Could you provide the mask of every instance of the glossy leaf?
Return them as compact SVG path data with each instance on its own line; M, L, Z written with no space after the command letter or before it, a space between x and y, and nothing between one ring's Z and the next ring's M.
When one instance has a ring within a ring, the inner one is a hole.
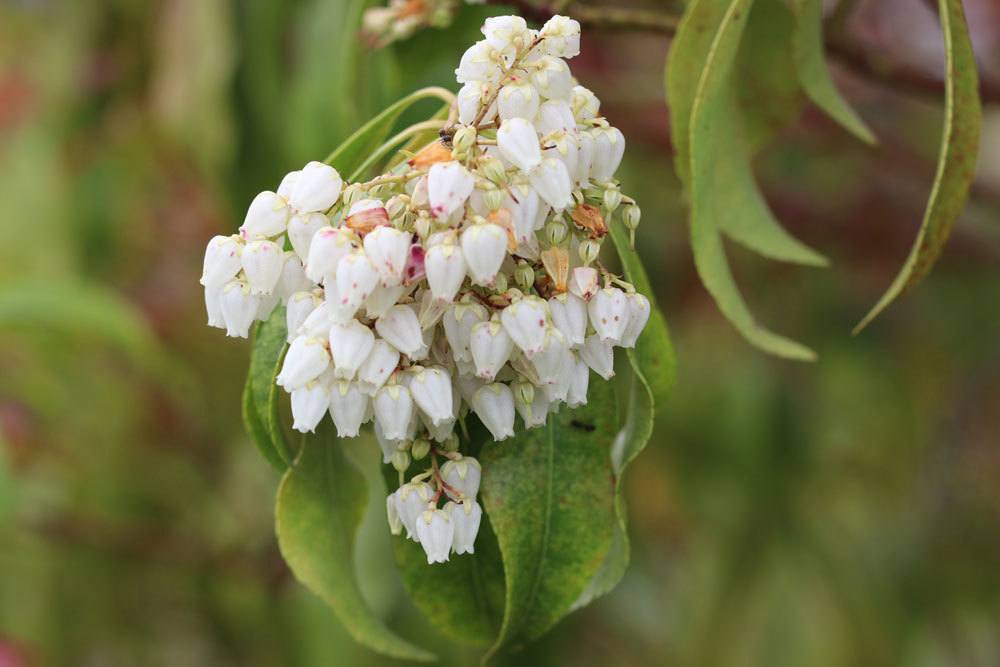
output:
M612 465L616 476L615 505L617 523L612 547L600 569L587 589L575 603L574 608L582 607L594 599L610 592L624 576L630 560L630 545L627 527L627 511L622 493L622 485L626 469L645 448L653 433L656 408L664 402L675 380L676 368L675 355L665 320L656 305L648 278L637 253L630 245L624 226L612 224L610 228L611 237L621 261L626 279L651 301L653 308L651 317L634 350L628 350L630 373L627 379L628 395L623 422L612 447Z
M943 32L946 60L945 83L945 120L936 176L920 230L904 266L885 294L855 329L855 334L865 327L903 293L921 281L930 271L940 254L965 204L974 175L979 149L982 112L978 89L978 73L961 0L939 0L939 14Z
M286 472L278 489L276 512L276 530L282 555L297 579L332 608L340 621L356 641L382 654L396 658L425 661L434 659L433 655L394 634L369 608L357 584L354 563L354 546L358 529L368 505L367 485L361 472L346 456L331 421L325 418L314 434L303 437L302 448L292 467Z
M796 0L794 7L796 14L796 21L794 35L794 60L798 79L809 98L831 118L862 141L873 145L876 141L874 134L863 120L846 101L835 86L825 59L823 35L822 0Z
M674 135L687 131L686 154L677 158L689 162L684 171L689 194L692 246L699 275L723 313L750 342L771 353L792 359L809 360L815 357L812 351L757 324L734 281L723 247L722 233L766 257L821 267L827 260L790 236L774 218L754 180L750 160L752 150L746 138L735 65L754 0L694 0L679 28L668 75L668 96L673 106L672 119ZM693 70L685 74L676 69L695 62ZM691 77L698 77L692 98L688 98L692 90ZM683 109L690 108L690 118L682 119ZM706 33L712 34L706 50Z
M247 431L264 457L279 470L283 470L291 464L292 458L279 417L278 389L275 383L275 378L280 370L287 347L286 336L285 309L281 307L275 309L268 321L256 325L247 378L244 388L242 404L244 423Z
M486 646L497 638L503 616L505 582L498 544L485 512L475 546L475 554L453 555L447 563L428 566L425 554L421 546L404 535L392 537L393 553L406 590L417 607L432 625L445 636L464 642ZM488 438L488 433L473 419L467 419L473 434L472 441L462 438L461 451L478 457L480 445ZM398 474L389 466L383 466L384 476L388 489L395 490L398 486ZM408 475L414 474L420 464L428 464L426 459L409 468Z
M451 93L445 89L431 87L419 90L401 99L387 108L363 126L328 156L324 162L333 166L344 176L351 174L361 166L370 153L382 145L402 113L412 105L424 99L435 98L450 100Z
M591 383L589 405L573 410L566 408L550 416L546 427L520 431L514 439L484 445L481 457L483 472L481 499L496 534L506 575L506 605L501 629L490 655L506 647L515 647L542 635L571 610L574 603L588 587L611 549L617 524L614 508L615 477L609 451L619 427L612 384L598 379Z

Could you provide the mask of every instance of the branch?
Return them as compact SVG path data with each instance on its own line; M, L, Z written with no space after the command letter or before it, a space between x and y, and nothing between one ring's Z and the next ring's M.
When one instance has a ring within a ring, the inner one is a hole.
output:
M678 16L657 11L627 8L585 6L572 2L556 2L536 4L528 0L486 0L486 4L513 6L525 18L540 23L547 21L558 9L578 20L583 26L601 29L651 32L671 36L675 33L679 20ZM827 54L856 74L871 81L882 84L908 94L940 97L944 96L944 82L932 74L884 59L843 36L841 31L835 31L826 41ZM980 95L984 103L1000 103L1000 83L980 77Z

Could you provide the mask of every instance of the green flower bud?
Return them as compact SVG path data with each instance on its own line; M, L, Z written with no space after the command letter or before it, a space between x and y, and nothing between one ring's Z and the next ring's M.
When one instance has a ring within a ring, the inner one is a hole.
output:
M452 140L453 154L457 159L462 159L468 156L469 152L476 145L477 133L476 128L471 126L461 126L455 133Z
M459 439L456 433L452 433L448 438L443 444L444 450L450 452L454 452L458 451L459 447Z
M621 204L622 200L622 195L620 191L617 187L608 187L603 194L603 203L609 215L615 211Z
M557 217L548 221L545 226L545 231L546 237L550 245L557 246L563 243L567 238L569 231L568 225L561 217Z
M515 270L515 281L519 288L525 291L527 291L534 285L535 279L534 269L526 262L520 261Z
M342 196L345 210L349 210L353 204L365 198L366 195L358 184L350 184L344 190Z
M507 182L507 173L502 161L495 157L485 157L479 160L480 173L492 182L498 185L505 185Z
M530 405L533 403L535 395L535 387L530 382L524 381L515 384L514 389L514 393L515 399L522 403L522 405Z
M409 466L411 462L410 454L405 451L395 451L391 458L391 464L398 472L405 472Z
M508 279L505 273L500 272L495 276L494 281L494 289L498 292L503 292L507 290L508 284Z
M421 439L414 440L411 447L411 455L414 460L421 460L428 454L431 448L431 444L430 441L424 438L419 438Z
M589 239L580 243L578 249L579 257L585 266L588 266L598 258L601 248L601 243L598 241L593 239Z
M385 204L386 211L390 219L394 221L398 219L407 212L410 197L406 195L396 195L389 199Z

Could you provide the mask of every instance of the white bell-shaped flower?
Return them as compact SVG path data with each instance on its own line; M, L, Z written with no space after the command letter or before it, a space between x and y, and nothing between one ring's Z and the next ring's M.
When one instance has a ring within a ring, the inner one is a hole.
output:
M592 178L599 183L610 181L614 176L622 160L625 149L625 139L621 131L613 127L599 128L594 130L595 140L595 151L591 174Z
M588 320L587 303L572 293L564 293L551 297L548 301L549 310L551 314L553 324L564 336L572 349L578 348L584 344Z
M542 389L550 403L550 411L556 411L560 404L567 402L570 388L574 375L576 356L570 351L564 362L560 367L553 383L549 384L543 384Z
M552 385L557 384L563 370L571 357L569 347L565 338L556 328L550 328L547 333L542 350L531 359L543 385Z
M482 32L485 37L485 42L494 49L502 53L519 50L531 42L531 36L525 19L516 15L505 15L487 18L482 27Z
M597 291L588 304L588 310L591 324L601 340L615 344L620 342L628 324L629 316L629 308L625 293L616 287L609 287Z
M538 167L542 159L538 134L530 121L522 117L516 117L504 121L497 133L497 142L500 152L504 158L524 172L528 172Z
M470 340L473 328L476 324L486 321L488 314L486 308L477 303L459 303L454 305L442 316L442 323L448 343L451 349L453 358L459 361L472 361L470 350Z
M592 91L581 85L575 85L572 92L571 105L574 116L578 123L583 123L599 116L600 110L600 100Z
M527 80L519 79L505 85L501 88L497 98L498 112L502 121L507 121L514 118L532 120L538 112L540 104L540 97L538 92Z
M300 327L297 333L303 336L324 339L328 338L329 332L334 320L331 307L328 301L322 301L306 318Z
M327 412L330 401L330 393L327 387L320 382L314 380L301 387L292 390L290 398L292 415L294 420L293 429L303 433L313 432Z
M310 280L316 283L322 282L328 275L335 275L338 267L342 259L350 254L355 248L352 236L348 230L341 228L325 227L317 231L311 242L305 267L306 273Z
M409 385L409 389L416 404L435 427L455 419L452 397L452 384L451 379L447 371L440 367L418 369L413 375Z
M568 64L561 58L545 55L530 59L530 72L531 82L539 91L542 96L549 99L569 100L571 95L574 82Z
M563 163L570 177L571 185L575 182L575 175L577 170L578 156L578 135L574 132L558 131L551 136L549 140L551 147L547 154Z
M378 334L401 353L411 357L422 349L424 345L422 333L416 312L407 305L397 305L388 309L384 315L376 320L375 327Z
M343 324L335 324L331 327L329 335L330 349L334 370L334 376L338 379L353 379L360 366L367 358L374 347L375 339L373 332L366 326L353 319Z
M591 369L605 380L609 380L615 375L614 368L614 353L612 344L607 341L602 341L596 333L588 336L584 345L580 351L580 357L587 365Z
M275 291L270 294L260 295L258 306L255 316L256 321L266 322L279 304L281 300L279 296Z
M512 392L507 385L500 383L492 383L482 387L475 393L471 407L482 422L490 432L495 441L500 441L514 436L515 406Z
M417 537L426 554L428 564L441 563L448 561L454 537L454 525L447 513L439 509L427 509L418 516L415 522Z
M245 281L234 280L224 286L220 300L220 307L227 331L227 336L245 338L249 337L249 329L254 320L260 304L260 295L253 294Z
M362 305L378 284L379 274L375 266L364 251L358 250L343 258L338 265L336 277L337 289L340 305L351 310L352 314Z
M286 200L291 196L291 192L298 177L302 170L296 170L286 174L282 179L276 191L277 194Z
M396 499L396 493L391 493L386 498L386 511L391 534L397 536L402 534L403 526L401 518L399 516ZM387 464L389 461L385 461Z
M275 381L278 385L290 390L300 387L317 378L329 367L330 356L322 339L299 336L291 344L285 357L282 368Z
M448 502L445 507L445 511L450 515L454 528L453 542L451 547L453 552L459 555L467 553L474 554L474 544L481 524L482 514L482 507L475 501L470 499L460 503Z
M548 100L540 106L534 123L538 131L543 137L557 132L573 133L576 128L576 121L571 107L565 100Z
M366 253L378 272L383 287L391 287L401 285L403 278L403 270L409 255L412 238L412 234L387 226L379 226L364 237L364 248Z
M589 183L596 151L596 141L592 132L587 131L578 133L577 138L577 159L575 172L571 175L575 183L581 188L585 188Z
M567 405L571 408L579 407L587 404L588 398L590 368L582 358L575 358L571 378L566 399Z
M288 251L283 253L283 263L280 276L275 291L280 297L283 303L287 304L290 297L296 293L310 290L314 285L305 274L302 260L294 252Z
M200 282L204 287L221 287L236 277L241 267L241 254L243 250L243 244L237 236L219 236L212 237L206 248L204 259L203 272Z
M541 351L545 343L548 320L548 308L546 302L539 297L529 296L516 301L501 312L501 322L514 343L530 359Z
M289 197L289 203L298 213L317 212L323 212L332 207L339 197L343 187L343 182L337 170L330 166L314 161L309 163L304 167L296 178Z
M335 381L330 390L329 410L337 430L338 437L346 438L358 436L361 424L366 420L369 404L369 397L361 392L358 383L345 380Z
M403 285L399 285L392 287L384 287L378 283L365 301L364 308L367 316L374 319L382 316L391 307L396 304L403 295L407 292L407 288Z
M561 211L572 204L572 183L564 162L555 158L545 158L537 169L531 173L530 180L532 186L546 203L557 211Z
M268 240L259 240L248 243L241 255L241 262L251 293L256 294L271 294L274 290L280 277L284 262L284 255L277 244Z
M599 276L597 270L592 267L577 267L572 270L570 277L569 286L570 293L588 302L597 292L599 288Z
M427 280L434 297L441 302L446 303L453 301L466 276L466 263L461 248L453 242L446 242L434 246L427 250L425 257L425 268Z
M483 101L484 86L482 82L478 81L471 81L468 83L464 84L457 94L458 118L459 124L468 125L472 123L480 109L480 105Z
M651 306L649 301L644 295L637 293L632 293L627 295L627 299L629 308L629 314L628 323L623 333L619 344L625 348L634 348L637 342L639 337L650 319L651 311Z
M508 241L506 231L498 225L490 223L470 225L461 235L462 254L470 277L475 285L492 286L503 262L507 254L507 245Z
M513 350L513 342L498 318L494 317L488 322L481 322L473 326L469 342L469 347L472 359L475 365L477 376L491 383L509 359Z
M250 240L278 236L284 232L289 218L290 212L285 199L274 192L266 191L260 193L252 200L240 229L240 233L243 238Z
M536 389L532 394L532 399L530 403L525 402L521 396L515 396L515 406L524 423L525 428L529 429L541 427L546 424L550 406L549 400L545 392L540 389Z
M448 496L454 500L474 500L478 494L481 478L481 464L473 457L463 457L458 459L447 461L441 468L441 477L448 486L444 489Z
M463 165L455 161L434 164L429 170L427 184L429 202L432 214L439 219L447 218L464 206L475 186L475 179Z
M376 419L374 424L373 431L383 455L383 463L387 464L391 463L393 455L399 450L400 446L404 441L400 440L386 438L383 433L380 425ZM369 402L374 406L374 401Z
M530 245L535 236L535 227L541 206L541 202L536 191L525 184L513 184L506 198L504 206L510 211L514 229L515 237L520 251L522 247Z
M287 342L291 343L298 335L299 330L311 314L322 302L318 295L311 291L304 291L293 294L288 300L286 314L287 338Z
M373 403L375 419L385 438L392 440L406 440L410 430L410 423L414 413L414 404L410 391L404 386L400 384L387 384L375 392L373 399Z
M501 64L492 57L493 49L485 40L481 40L470 47L463 53L459 66L455 71L457 82L463 84L473 82L492 82L498 80L501 73Z
M326 216L318 212L300 213L292 216L288 224L287 235L294 251L304 262L308 260L310 248L314 237L319 231L330 224Z
M415 541L417 540L416 525L417 518L426 510L434 495L433 487L424 482L411 482L401 486L394 494L397 515L407 532L407 537Z
M224 315L222 309L222 300L223 286L217 287L206 287L204 291L206 311L208 318L208 326L215 328L226 328Z
M369 394L373 394L383 386L398 365L400 357L399 351L382 339L376 339L373 344L370 353L358 369L358 378L362 391Z
M580 54L580 23L574 19L559 15L555 15L548 20L539 31L539 35L542 39L540 47L544 52L550 55L563 58L572 58Z

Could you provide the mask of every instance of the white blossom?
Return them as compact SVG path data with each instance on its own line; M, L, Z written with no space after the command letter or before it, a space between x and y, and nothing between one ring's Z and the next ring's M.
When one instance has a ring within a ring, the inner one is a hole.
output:
M438 218L446 218L465 205L475 186L475 179L464 166L457 162L436 163L430 169L427 182L428 196L432 214Z
M558 132L573 132L576 127L576 120L569 104L562 100L549 100L540 106L534 122L539 132L545 136Z
M245 239L252 239L272 237L279 235L285 231L290 213L285 199L274 192L266 191L260 193L252 200L240 229L241 236Z
M330 356L322 339L300 336L291 343L287 352L280 372L276 378L276 384L290 390L300 387L317 378L328 368L330 361Z
M548 308L546 302L538 297L531 296L520 299L504 309L501 314L502 324L516 346L530 359L540 352L544 346L548 320Z
M335 275L340 261L351 253L356 247L349 231L342 228L325 227L317 231L310 244L305 268L307 277L318 284L330 275Z
M566 401L570 408L576 408L587 404L587 398L589 387L589 381L590 369L586 362L581 358L576 358L574 362L570 384L568 390Z
M538 135L531 122L522 117L517 117L505 120L497 132L497 145L504 158L524 172L529 172L540 165L542 159Z
M572 270L569 285L569 292L585 301L589 301L597 292L599 288L599 279L597 270L591 267L577 267Z
M373 394L384 385L399 363L400 355L399 351L382 339L376 339L373 344L369 353L358 370L357 376L362 390L369 394Z
M302 386L292 390L290 399L292 415L294 420L293 429L302 433L313 432L327 412L330 401L330 391L321 382L313 380Z
M334 377L341 379L353 379L359 367L367 358L374 347L375 337L370 329L356 320L351 319L346 323L332 325L329 334L330 349L334 371Z
M579 297L570 293L563 293L552 297L547 301L553 324L565 337L571 348L578 348L584 343L588 320L587 303Z
M481 478L481 466L477 459L470 457L462 457L446 462L441 468L441 477L450 488L445 489L446 493L454 500L474 500L478 494Z
M580 356L588 367L604 379L608 380L615 375L614 368L614 353L612 343L604 341L596 334L589 335L580 351Z
M276 286L281 274L284 263L284 255L276 243L268 240L259 240L248 243L241 254L241 262L251 293L256 294L271 294Z
M203 272L200 282L203 286L216 288L221 287L236 277L241 268L241 254L243 250L243 245L238 237L232 236L215 236L207 245L204 259Z
M530 180L532 186L546 203L557 211L561 211L572 204L572 184L565 164L560 160L553 158L545 158L540 166L531 173Z
M410 390L400 384L387 384L374 393L373 404L375 419L385 438L393 440L399 440L406 439L413 414L414 406Z
M615 344L620 342L628 323L629 315L629 308L625 293L621 289L614 287L608 287L597 291L588 304L588 308L591 324L602 341L609 341Z
M227 336L245 338L249 337L249 329L255 318L260 302L260 296L252 293L248 284L244 281L231 281L224 286L220 300L220 308L227 331Z
M289 203L298 213L321 212L332 207L339 197L343 186L343 182L338 172L333 167L314 161L307 164L296 177L289 196Z
M543 39L541 47L545 53L553 56L565 58L572 58L580 54L580 24L574 19L559 15L555 15L548 20L539 32L539 36Z
M286 304L293 294L311 289L313 284L305 274L302 261L293 251L283 252L282 269L275 290L280 297L282 302Z
M422 333L417 316L413 309L405 305L397 305L388 309L386 313L375 321L375 327L378 334L390 344L402 353L412 358L424 345Z
M514 436L515 405L512 393L508 386L502 383L493 383L481 387L474 395L472 405L473 410L490 432L496 442Z
M415 372L409 385L409 389L415 402L422 412L431 422L435 427L452 420L454 416L454 410L452 400L452 385L450 376L444 369L437 367L420 369Z
M288 300L286 314L287 340L290 344L297 337L299 330L313 311L323 302L313 291L304 291L293 294Z
M495 277L499 270L507 253L507 235L503 228L495 224L488 223L472 225L463 232L461 238L462 253L468 272L473 284L487 286L493 285Z
M452 241L433 246L426 252L425 263L426 276L430 288L435 298L442 302L450 302L454 299L466 276L466 263L461 248Z
M418 516L415 521L417 537L426 554L428 564L444 562L448 561L454 537L454 525L447 513L439 509L427 509Z
M568 64L562 58L546 55L533 58L529 64L531 81L543 97L550 99L568 100L571 94L574 83Z
M649 320L651 313L651 306L649 301L644 295L637 293L632 293L627 296L629 314L628 323L621 337L620 345L625 348L634 348L639 337Z
M381 279L382 286L391 287L401 285L403 278L403 272L409 253L413 235L387 226L381 226L368 233L364 239L364 248L368 257L374 265Z
M204 291L206 311L208 318L207 324L211 327L225 329L226 327L225 320L222 309L222 301L223 285L216 287L206 287Z
M522 79L501 88L497 100L499 117L505 122L515 118L525 119L529 121L533 119L537 113L540 105L540 97L537 89L527 81Z
M473 325L469 341L469 347L472 359L475 365L477 376L489 382L493 381L500 370L508 361L513 350L513 342L509 335L502 325L498 318L495 317L488 322L481 322Z
M556 328L550 328L546 334L543 347L532 359L534 366L543 385L553 385L557 384L563 369L571 357L569 347L564 336Z
M454 528L453 541L451 549L456 554L474 553L474 544L480 527L482 516L482 509L476 501L470 499L460 503L450 502L446 504L445 511L450 515Z
M477 303L457 303L450 307L442 318L443 327L454 358L455 360L472 361L470 350L470 339L475 325L486 320L488 316L486 309Z
M369 404L369 397L361 392L357 382L341 380L334 382L330 390L329 410L337 430L338 437L346 438L358 436L361 424L365 421Z
M609 128L599 128L594 130L595 138L595 150L592 168L592 178L599 183L607 182L613 178L623 158L625 147L625 138L617 128L611 127Z
M394 496L397 515L407 532L409 539L417 540L416 525L417 518L425 510L433 495L433 489L429 484L422 482L412 482L402 485L393 495Z
M287 235L294 251L305 263L308 259L310 249L313 239L317 232L329 225L329 219L321 213L317 212L299 213L292 216L288 224Z

